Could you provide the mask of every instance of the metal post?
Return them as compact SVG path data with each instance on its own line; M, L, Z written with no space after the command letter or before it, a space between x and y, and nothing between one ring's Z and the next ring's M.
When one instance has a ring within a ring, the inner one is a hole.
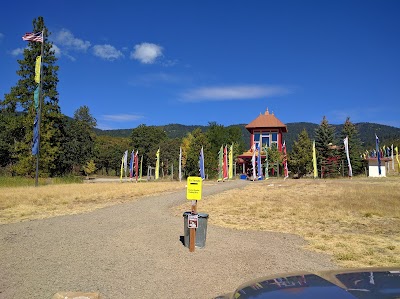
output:
M44 28L42 33L43 37L41 48L41 57L40 78L39 99L38 124L38 151L36 157L36 167L35 180L35 184L36 188L38 185L39 169L39 165L40 145L40 140L41 116L43 92L42 91L43 63L44 58L43 55L44 51L45 35L45 30Z

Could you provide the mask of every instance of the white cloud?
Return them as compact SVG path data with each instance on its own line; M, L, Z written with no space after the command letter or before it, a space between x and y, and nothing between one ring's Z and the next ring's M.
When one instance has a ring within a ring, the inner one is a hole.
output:
M142 115L128 114L118 114L114 115L102 115L102 119L108 121L122 122L135 121L143 118L143 116Z
M91 44L89 41L85 41L81 39L74 37L74 36L70 31L66 29L62 29L60 32L56 33L53 39L57 44L64 46L72 50L85 51L89 48Z
M17 48L15 49L10 52L12 56L17 56L21 54L23 54L24 50L24 48Z
M93 47L93 51L94 55L107 60L114 60L124 56L122 52L118 50L114 47L110 45L106 44L107 45L96 45Z
M134 49L136 49L130 53L132 54L130 55L131 59L135 59L138 60L142 63L146 64L150 64L154 63L157 58L163 55L162 51L164 51L162 47L158 45L150 43L141 43L143 44L135 45Z
M292 92L288 88L279 86L248 85L241 85L239 86L230 86L210 87L206 87L190 90L184 93L182 101L187 102L217 101L235 100L239 100L258 99L275 96L280 96L285 95Z
M0 33L0 41L4 36L4 34Z
M53 50L55 54L56 57L60 57L61 55L61 51L59 47L53 43L52 46L51 50Z

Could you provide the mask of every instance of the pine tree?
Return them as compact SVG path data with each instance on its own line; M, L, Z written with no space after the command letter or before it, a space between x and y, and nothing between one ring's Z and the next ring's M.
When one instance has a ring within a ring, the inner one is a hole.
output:
M10 148L13 173L20 175L33 175L35 171L35 156L32 156L31 150L33 135L33 124L36 113L33 100L34 91L38 84L34 81L36 56L41 55L41 49L42 43L38 42L29 42L23 54L25 59L18 60L19 66L18 74L20 78L15 86L11 88L10 93L5 95L4 101L1 102L1 113L8 114L6 126L8 131L13 132L13 143ZM43 17L39 17L33 20L33 28L32 32L44 31L44 38L42 64L42 106L40 154L40 162L39 167L41 176L56 174L57 170L57 166L59 157L59 149L62 133L61 128L62 120L62 116L58 102L58 96L57 87L58 79L57 74L58 68L55 64L57 60L51 43L47 39L50 34L45 25Z
M317 153L318 168L321 169L321 165L323 170L324 176L334 176L339 174L339 167L337 159L338 155L337 147L335 144L335 131L334 127L329 124L325 116L324 116L319 126L315 131L315 141Z
M93 130L97 123L95 118L91 115L88 106L81 106L75 111L73 120L67 119L65 117L63 126L64 136L61 148L62 166L61 164L60 169L65 169L64 172L70 172L79 173L89 160L90 161L95 155L95 141L96 137Z
M294 141L293 147L291 152L289 156L289 166L292 172L296 174L300 177L306 174L311 172L313 170L312 157L312 142L309 137L307 132L304 128L303 130L298 136L296 141Z
M349 155L353 173L353 175L362 173L363 169L363 165L361 157L362 149L362 143L359 136L358 131L355 125L351 122L349 116L345 122L341 134L342 141L348 135L349 151ZM344 149L341 155L343 162L344 160L344 165L348 165L347 164L347 159ZM348 166L344 166L344 171L345 175L348 175Z

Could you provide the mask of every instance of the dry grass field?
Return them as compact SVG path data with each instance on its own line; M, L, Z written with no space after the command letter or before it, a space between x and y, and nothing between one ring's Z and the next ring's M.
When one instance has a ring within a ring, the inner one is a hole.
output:
M400 265L400 177L375 179L369 178L318 180L307 179L293 180L272 179L265 181L252 183L243 190L228 191L208 198L198 203L199 210L210 214L210 223L221 226L237 229L261 230L295 234L301 236L309 242L306 248L331 255L334 261L343 267L382 266ZM183 210L191 209L189 203L175 209L177 214Z
M185 188L185 183L173 182L146 182L136 183L126 182L124 183L116 182L110 183L82 184L70 184L50 185L35 187L4 187L0 188L0 224L36 219L46 218L60 215L73 214L85 212L111 205L129 201L134 201L141 197L169 192Z
M245 189L229 191L203 199L198 203L199 211L210 213L209 223L221 226L238 229L261 230L295 234L309 241L306 248L331 255L338 264L345 267L400 265L400 177L378 179L366 178L318 180L307 179L293 180L273 179L250 183ZM185 182L171 182L121 183L67 184L34 187L0 187L0 224L51 217L60 215L81 213L110 205L136 200L141 197L185 189ZM190 209L190 201L174 209L175 214L181 216L182 211Z

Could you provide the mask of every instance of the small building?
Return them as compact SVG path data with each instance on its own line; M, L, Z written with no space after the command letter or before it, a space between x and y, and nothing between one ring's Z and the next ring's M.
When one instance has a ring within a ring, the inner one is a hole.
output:
M387 171L386 171L389 166L389 162L393 160L392 159L387 157L384 157L379 160L381 160L381 164L380 168L381 172L381 175L379 175L379 170L378 159L375 157L372 157L364 159L368 162L368 177L386 177Z
M265 160L266 156L262 149L266 147L276 146L280 152L282 152L283 134L287 132L287 126L278 119L273 113L269 113L268 108L263 115L261 114L251 122L244 127L250 132L250 149L242 154L238 156L237 163L242 165L242 170L245 175L246 173L246 169L251 165L251 161L253 154L254 149L261 149L261 156L262 160Z

